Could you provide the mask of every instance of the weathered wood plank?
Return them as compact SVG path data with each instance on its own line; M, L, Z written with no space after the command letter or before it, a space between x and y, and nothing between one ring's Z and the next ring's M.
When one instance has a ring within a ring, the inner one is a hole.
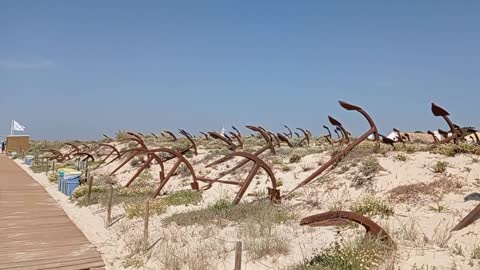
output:
M63 210L57 203L39 184L11 160L0 154L0 240L0 269L79 269L104 268L104 263L100 254L68 217Z

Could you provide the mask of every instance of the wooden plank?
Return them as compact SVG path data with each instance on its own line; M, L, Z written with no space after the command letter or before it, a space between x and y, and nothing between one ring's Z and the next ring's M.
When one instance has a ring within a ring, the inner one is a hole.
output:
M55 267L61 267L67 265L74 265L79 262L82 263L95 263L99 262L97 256L92 257L88 257L76 258L70 260L64 257L53 259L46 261L32 261L21 264L2 266L0 266L0 269L20 269L24 270L43 269L47 269Z
M0 269L77 269L104 268L104 263L100 254L79 229L73 223L54 199L50 197L46 190L13 162L4 155L0 155L0 240Z
M84 260L88 260L89 261L93 259L98 260L98 256L90 256L78 257L70 259L66 258L63 256L59 257L50 257L46 259L40 259L32 261L28 261L9 263L4 264L0 263L0 270L9 269L26 269L30 267L37 267L37 269L42 267L45 265L65 262L67 263Z

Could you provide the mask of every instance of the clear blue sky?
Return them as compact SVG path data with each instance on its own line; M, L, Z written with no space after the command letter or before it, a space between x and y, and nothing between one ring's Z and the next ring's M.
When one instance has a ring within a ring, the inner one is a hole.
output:
M44 139L98 138L103 133L112 134L121 128L146 132L182 128L195 132L216 129L231 125L260 124L274 130L282 130L282 124L310 129L316 133L322 132L328 113L340 120L356 134L366 129L366 122L355 113L342 110L335 101L341 99L363 106L374 118L383 134L395 127L405 130L447 129L444 122L430 113L430 102L434 101L449 110L454 121L461 125L480 126L479 104L480 100L480 1L399 1L394 4L382 1L258 1L1 1L0 3L0 134L8 133L11 118L28 127L28 132L33 138Z

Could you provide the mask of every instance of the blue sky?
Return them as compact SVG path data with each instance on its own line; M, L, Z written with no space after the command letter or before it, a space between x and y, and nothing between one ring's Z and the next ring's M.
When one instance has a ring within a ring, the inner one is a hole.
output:
M0 135L8 133L11 118L28 127L28 133L35 139L99 138L102 133L112 134L118 130L129 129L147 132L183 128L193 132L216 129L232 125L259 124L274 130L282 130L282 125L307 128L319 134L329 114L341 121L356 134L366 129L367 123L355 113L342 110L336 102L340 99L362 106L370 113L383 133L389 133L393 127L407 130L446 129L445 123L430 113L430 103L434 101L449 110L454 121L460 125L479 126L480 76L480 1L404 1L393 4L380 1L238 1L2 1L0 11Z

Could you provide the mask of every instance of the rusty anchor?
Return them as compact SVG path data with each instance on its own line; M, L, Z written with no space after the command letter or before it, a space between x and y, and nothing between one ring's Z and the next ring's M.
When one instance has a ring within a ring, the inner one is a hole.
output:
M191 187L196 190L200 190L199 189L198 181L208 183L206 188L210 188L212 183L220 183L224 184L237 185L241 187L237 194L233 202L235 205L239 202L245 193L253 179L260 169L262 169L266 172L269 177L272 186L268 190L268 194L271 200L276 202L280 202L280 192L277 188L277 181L272 171L268 165L262 160L258 157L252 154L243 152L234 152L228 154L224 157L214 163L216 164L220 164L236 157L241 157L247 160L245 164L249 162L253 162L253 166L244 181L237 181L217 179L211 179L204 177L194 177L194 182ZM232 172L234 170L230 170L227 172L225 172L221 175L224 176Z
M480 203L451 230L452 232L461 230L467 227L480 218ZM480 201L480 193L471 193L464 198L464 201Z
M398 129L394 128L393 130L397 135L399 139L400 142L402 143L411 142L410 134L406 133L401 134L403 133Z
M289 138L292 138L293 136L292 130L286 125L282 125L288 130L288 133L283 134Z
M332 134L329 128L325 125L323 125L323 128L327 130L328 134L323 137L328 141L331 146L333 146L332 135Z
M151 150L146 147L142 141L140 148L135 149L131 149L132 151L131 157L142 155L142 156L147 155L147 159L131 178L127 183L126 186L127 187L146 169L151 166L152 163L155 159L160 166L163 172L163 163L167 161L179 157L177 156L182 154L182 158L178 160L186 160L183 156L185 154L192 149L194 150L194 154L197 155L197 147L194 141L189 133L184 130L180 129L179 132L187 138L191 143L191 145L187 147L183 150L179 152L166 148L158 148ZM155 152L160 152L168 154L172 154L170 156L162 157L158 156ZM139 138L130 138L134 140Z
M177 141L177 138L171 131L165 130L164 133L168 134L172 139L174 142Z
M338 132L340 132L342 140L340 141L345 144L349 144L350 142L349 133L344 127L341 122L330 116L328 116L329 121L332 125L336 127L335 131L340 138L340 136Z
M344 211L332 211L307 217L301 220L300 224L301 226L322 227L339 225L348 223L349 221L354 222L361 225L366 229L366 233L370 235L378 238L385 242L393 244L394 242L384 229L373 221L367 217L352 212Z
M227 146L230 151L236 151L237 145L234 144L231 139L230 140L228 136L223 136L216 132L212 131L207 133L211 136L210 137L215 139L220 140L226 143Z
M296 129L301 131L302 132L304 136L300 142L298 144L299 146L305 143L306 143L307 146L310 145L310 137L309 133L305 130L301 128L296 128Z
M56 160L58 162L63 162L65 159L64 155L59 151L54 149L43 149L40 151L49 153L50 155L46 157L49 160Z
M273 140L279 148L280 146L280 140L277 136L277 135L272 132L268 131L267 132L267 133L270 137L273 143Z
M81 160L84 162L90 159L91 162L94 162L95 160L95 158L91 154L84 152L76 152L78 153L74 153L73 156L77 156L81 157L82 156L86 156Z
M140 138L137 134L130 132L126 133L131 136L123 141L127 141L129 140L137 142L139 147L127 150L121 154L123 156L128 153L129 153L128 157L111 172L110 175L113 175L135 157L141 155L147 155L147 160L143 164L137 171L137 172L131 179L128 183L127 186L136 179L141 172L151 165L151 161L156 160L159 164L162 160L165 161L175 158L175 156L170 156L161 158L155 155L148 152L149 150L142 138ZM192 138L188 134L188 133L181 129L181 134L187 137L187 139L193 144L180 151L181 154L184 154L193 149L195 154L197 153L197 148L195 143Z
M350 152L359 144L373 134L375 142L379 142L379 137L378 130L372 118L360 107L347 103L343 101L339 101L340 106L345 109L351 111L357 111L365 117L371 128L355 140L349 143L343 150L339 152L335 155L327 162L323 164L320 168L315 171L295 188L289 192L289 194L298 189L304 186L309 183L315 179L330 167L336 163ZM334 121L333 121L332 125L340 124Z
M176 172L182 163L186 166L192 178L191 186L193 190L201 190L201 189L198 182L205 182L209 184L205 187L202 190L210 188L213 183L220 183L241 186L233 202L235 204L239 203L258 171L262 168L267 174L271 182L271 188L268 188L268 192L270 199L277 202L280 201L280 192L277 188L277 181L273 173L273 172L267 164L259 158L249 153L237 152L230 153L216 162L221 163L236 157L241 157L253 162L254 163L252 168L244 181L239 181L216 179L209 179L211 178L197 176L193 167L189 161L180 153L168 148L156 148L144 152L143 154L147 153L153 156L156 156L159 161L159 164L161 168L159 175L160 175L160 184L153 193L153 197L157 197L170 179ZM165 161L160 158L156 153L167 153L176 158L177 160L166 174L164 163ZM130 181L127 186L131 183Z
M446 132L446 137L443 139L438 141L438 144L442 144L447 143L452 141L452 139L455 144L458 144L459 139L461 135L461 134L450 119L449 120L449 115L450 115L446 110L440 107L434 103L432 103L432 105L431 109L434 116L441 117L446 121L449 127L452 134L451 136L448 136L448 132Z
M97 168L102 164L104 164L111 156L115 155L112 159L105 164L105 166L110 164L119 159L123 156L122 155L119 150L115 147L111 145L102 143L98 145L100 146L99 147L98 150L100 150L103 148L109 148L111 151L107 154L105 156L100 162Z
M277 138L278 136L279 141L284 142L291 148L295 147L294 146L290 141L288 137L286 137L288 136L283 134L277 133Z
M238 144L238 148L243 149L243 143L241 137L242 136L238 134L240 133L228 132L237 140Z
M205 138L208 142L209 138L209 137L207 133L201 132L200 132Z
M275 154L275 149L273 144L272 139L264 129L260 127L256 126L245 126L249 129L256 132L260 133L260 134L264 139L266 143L263 147L255 151L252 155L257 156L257 157L264 152L268 150L273 154ZM229 170L223 173L228 174L242 167L247 164L250 160L246 157L245 159ZM233 159L233 156L232 156L226 160L221 159L206 165L206 167L210 167L219 164L219 161L222 160L222 162L232 159Z
M270 132L269 133L276 142L279 147L281 146L281 142L283 142L287 144L290 148L296 147L300 147L304 144L309 145L310 143L310 136L311 136L306 130L299 128L296 129L300 130L304 135L304 136L299 142L295 143L295 144L290 141L287 135L279 133L276 134L276 135Z
M239 138L243 137L242 136L240 132L236 127L232 125L232 129L235 131Z

